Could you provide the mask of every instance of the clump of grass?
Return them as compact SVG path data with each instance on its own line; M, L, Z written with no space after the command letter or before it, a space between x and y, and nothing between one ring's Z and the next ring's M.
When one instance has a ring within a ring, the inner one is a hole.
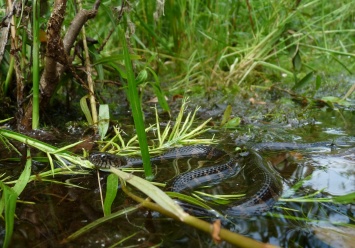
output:
M175 83L168 85L168 89L173 92L198 93L202 88L205 93L217 86L221 88L239 88L247 83L260 84L276 80L289 83L283 86L291 88L301 82L310 87L312 80L305 80L307 75L321 76L325 74L349 72L354 65L352 58L354 47L351 37L353 33L351 19L354 13L351 1L342 1L335 3L326 2L318 0L302 1L283 0L275 2L270 0L266 1L253 1L215 2L181 1L165 2L165 13L157 19L152 18L156 9L143 4L137 6L131 20L137 20L134 45L138 51L150 55L159 51L159 57L170 62L165 64L158 63L163 78L168 71L168 78L173 78ZM344 64L343 58L352 61ZM312 87L319 89L319 85ZM170 68L174 68L173 74Z
M192 112L187 113L185 118L185 114L188 102L184 99L177 117L174 122L168 121L168 122L162 131L160 125L161 121L158 115L157 109L155 109L156 123L147 128L146 127L146 132L152 132L155 134L156 138L149 147L150 153L155 154L167 149L178 146L197 144L214 144L218 141L213 138L199 138L199 136L211 129L206 127L211 118L196 126L198 127L193 127L195 123L195 115L199 108L197 108ZM110 139L111 140L99 142L101 149L99 150L122 155L140 155L139 147L137 146L138 142L137 134L126 142L124 140L121 134L122 130L114 126L115 136Z

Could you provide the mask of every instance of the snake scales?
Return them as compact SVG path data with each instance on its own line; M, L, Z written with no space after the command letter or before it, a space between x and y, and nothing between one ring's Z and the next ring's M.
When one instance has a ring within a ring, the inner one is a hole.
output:
M325 142L300 144L290 143L281 143L273 142L271 143L262 143L255 145L248 149L248 155L244 156L231 156L227 162L217 165L199 168L179 175L168 184L167 189L174 192L181 192L186 190L190 190L202 185L215 184L241 173L248 182L248 186L245 193L246 197L241 200L236 200L225 206L220 207L224 215L231 216L246 216L260 214L271 209L277 201L282 193L282 179L278 174L261 156L257 151L274 150L304 150L330 146L330 144ZM216 159L226 155L224 151L210 146L198 145L171 149L162 155L150 158L152 163L166 160L170 160L178 158L193 158ZM133 167L142 165L142 160L138 158L124 157L111 154L98 152L90 155L89 160L99 168L120 167ZM182 203L183 207L188 208L192 208L190 204ZM207 212L201 211L205 214Z

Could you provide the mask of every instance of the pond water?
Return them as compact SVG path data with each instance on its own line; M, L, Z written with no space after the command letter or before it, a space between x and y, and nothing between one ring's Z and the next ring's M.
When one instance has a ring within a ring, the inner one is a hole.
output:
M243 108L241 116L248 116L243 120L243 124L232 130L212 130L204 136L214 136L221 140L218 146L234 154L235 148L246 143L275 142L283 142L302 143L324 141L345 144L333 149L328 148L311 151L271 151L262 153L263 157L273 165L282 178L283 194L281 198L269 212L245 218L241 217L229 218L222 222L225 228L260 241L284 247L334 247L345 246L350 247L354 244L355 216L355 205L316 201L319 199L355 193L355 130L353 125L355 118L354 111L325 111L318 109L308 112L308 117L300 121L295 117L283 122L271 122L249 118L249 110ZM68 236L87 224L103 216L96 173L92 172L80 175L60 176L54 179L75 184L82 188L70 187L39 179L26 187L17 205L14 235L12 247L109 247L114 244L118 247L216 247L210 236L183 224L142 208L132 211L121 217L108 221L69 243L62 243ZM17 175L22 172L21 162L12 162L0 160L0 174ZM112 208L113 212L138 205L120 190ZM156 169L161 172L155 179L163 181L174 175L170 162L165 165L156 165ZM49 169L48 164L35 162L33 174ZM203 118L208 111L218 114L219 109L225 106L212 108L202 108L199 115ZM8 153L8 149L1 149L1 158L7 158L18 155ZM107 174L101 173L101 185L105 189ZM309 195L314 200L308 201L294 200ZM176 161L182 166L181 170L185 170L186 161ZM2 223L0 235L4 236L4 224ZM226 243L221 243L220 247L233 247ZM224 187L217 185L219 192Z

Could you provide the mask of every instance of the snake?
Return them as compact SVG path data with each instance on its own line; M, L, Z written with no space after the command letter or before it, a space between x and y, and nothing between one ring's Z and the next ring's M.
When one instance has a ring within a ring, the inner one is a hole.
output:
M248 187L245 193L246 197L242 200L237 200L232 202L226 206L221 206L221 210L224 215L233 216L247 216L260 214L269 210L273 207L282 193L282 182L280 177L261 156L255 149L249 149L247 156L231 156L227 162L207 167L203 167L184 173L180 174L167 184L166 190L174 192L182 192L194 189L203 185L217 184L242 172L243 175L252 187ZM224 156L228 155L224 150L206 145L194 145L175 148L169 150L159 156L151 157L151 163L165 161L167 161L178 158L201 158L209 160L218 159ZM133 157L120 156L113 154L102 152L94 152L89 157L89 161L100 169L107 169L112 166L121 168L142 166L142 159ZM207 215L209 212L195 206L191 206L190 204L182 203L183 208L191 209L198 209L199 215Z
M178 175L167 184L166 190L174 192L183 192L194 189L203 185L214 185L237 175L242 175L249 184L245 191L245 198L233 201L228 204L219 206L220 211L226 216L246 216L259 215L272 209L282 194L283 189L282 178L274 168L262 157L260 153L271 150L275 151L286 150L311 150L334 148L335 144L332 142L298 143L276 142L266 142L249 146L246 153L242 156L229 155L224 150L208 145L196 145L173 148L162 154L151 158L152 163L156 162L167 161L179 158L203 158L209 160L218 159L227 155L229 158L227 162L211 166L203 167L187 172ZM89 161L95 165L98 169L109 169L111 166L120 168L141 166L143 163L141 158L120 156L113 154L102 152L94 152L89 157ZM209 211L190 204L178 201L183 208L196 211L201 215L208 215Z

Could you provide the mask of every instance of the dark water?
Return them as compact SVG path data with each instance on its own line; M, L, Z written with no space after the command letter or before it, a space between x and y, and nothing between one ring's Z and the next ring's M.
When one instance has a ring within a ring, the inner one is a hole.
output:
M96 173L92 172L84 175L61 176L54 179L61 181L69 181L83 188L77 188L39 180L30 183L21 195L20 200L30 202L34 204L17 203L15 226L12 247L107 247L121 241L116 247L215 247L209 235L145 209L141 209L107 222L69 243L62 243L68 236L82 227L103 216ZM336 149L324 149L311 152L301 151L268 152L262 155L272 163L283 178L284 193L282 198L287 199L297 198L320 191L314 198L339 196L355 192L355 152L354 145L355 129L353 124L355 120L355 112L351 111L326 111L314 110L307 119L300 121L291 120L277 123L262 121L247 121L235 130L211 131L207 136L217 134L217 138L224 140L220 145L230 152L234 152L236 146L244 143L273 142L296 142L300 143L339 140L348 142L349 146ZM355 205L314 202L291 202L280 199L272 210L261 215L245 218L230 218L224 222L224 227L257 240L285 247L333 247L346 246L351 247L352 243L345 238L345 243L336 243L340 234L348 234L354 239L355 217ZM2 161L0 163L0 172L15 176L22 172L23 164L19 162ZM112 207L113 212L137 205L120 191ZM165 165L157 165L156 170L160 172L155 179L164 182L174 174L170 164ZM34 174L50 169L47 163L36 163L33 170ZM17 156L5 148L0 150L2 158ZM182 170L186 170L186 161L176 161ZM101 172L101 183L104 189L107 175ZM216 186L219 192L229 193L221 186ZM2 221L0 234L4 236L4 225ZM301 185L298 189L292 189L297 182ZM232 247L226 243L222 243L221 247ZM190 161L191 165L198 162Z

